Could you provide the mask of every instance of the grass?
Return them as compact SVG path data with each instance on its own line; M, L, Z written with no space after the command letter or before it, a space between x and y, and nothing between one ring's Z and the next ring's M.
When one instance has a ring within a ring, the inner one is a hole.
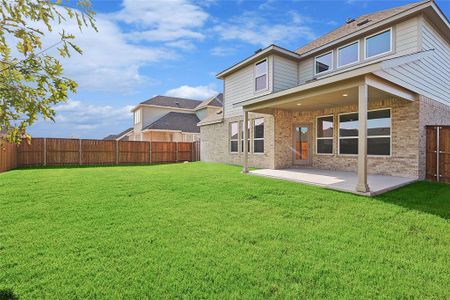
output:
M105 298L266 298L450 298L450 185L420 182L375 198L369 198L288 182L240 174L240 168L218 164L192 163L186 164L133 167L29 169L11 171L0 175L0 298L55 298Z

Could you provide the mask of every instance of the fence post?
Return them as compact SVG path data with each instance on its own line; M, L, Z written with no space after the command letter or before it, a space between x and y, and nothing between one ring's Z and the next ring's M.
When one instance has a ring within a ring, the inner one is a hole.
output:
M436 128L436 174L437 172L436 177L437 182L441 181L440 180L440 128L438 125Z
M82 141L83 140L79 139L79 164L81 167L82 163Z
M179 156L179 146L177 141L176 143L176 162L178 162Z
M150 141L149 144L149 164L152 164L152 141Z
M47 164L47 140L45 137L43 140L43 166L46 166Z
M119 142L120 141L116 140L116 165L120 164L119 163Z

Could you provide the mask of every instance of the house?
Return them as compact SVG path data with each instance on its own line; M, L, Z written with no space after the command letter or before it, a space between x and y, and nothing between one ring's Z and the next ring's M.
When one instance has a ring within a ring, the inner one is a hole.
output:
M216 75L224 81L223 114L200 121L202 160L243 165L243 171L248 173L248 166L275 170L294 167L306 167L324 170L353 171L356 175L355 190L362 193L370 192L367 173L421 179L425 179L425 125L450 125L450 22L434 1L422 1L350 19L342 26L298 49L292 51L272 44Z
M197 123L204 119L220 113L222 109L222 94L221 93L203 101L165 96L156 96L139 104L132 109L134 126L117 135L111 135L105 138L106 139L137 141L163 141L186 142L197 141L199 138L200 130Z

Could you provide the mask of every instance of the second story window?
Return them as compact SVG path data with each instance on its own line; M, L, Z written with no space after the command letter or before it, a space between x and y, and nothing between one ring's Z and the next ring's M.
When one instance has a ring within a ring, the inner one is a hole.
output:
M265 59L255 64L254 75L255 73L255 91L259 91L267 89L268 85L268 64L267 59Z
M136 110L134 113L134 124L137 124L141 122L141 112L140 110Z
M315 74L323 73L331 70L333 66L333 55L332 51L331 51L327 53L316 57L315 60Z
M365 38L365 58L369 58L381 55L388 52L392 51L392 33L391 28L387 30Z
M337 58L338 64L337 62L338 67L340 67L348 65L355 63L359 61L359 42L354 42L354 43L338 48Z

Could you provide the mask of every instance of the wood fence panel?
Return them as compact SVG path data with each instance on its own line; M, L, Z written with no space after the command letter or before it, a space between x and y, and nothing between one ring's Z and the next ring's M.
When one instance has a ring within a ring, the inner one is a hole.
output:
M432 180L436 180L436 173L437 171L436 166L436 162L437 136L437 132L435 128L431 127L427 127L426 130L426 179Z
M440 180L441 182L450 183L450 126L442 126L440 129L440 166L439 170L440 176Z
M44 166L44 138L33 138L30 143L22 142L18 148L18 153L17 151L18 158L17 162L18 166Z
M176 142L151 142L152 156L152 163L159 163L176 162Z
M119 148L118 153L119 156L118 161L119 164L150 164L150 142L126 141L119 141L118 144Z
M179 142L178 145L178 161L194 161L193 156L193 143L189 142Z
M46 138L46 165L50 166L67 165L75 165L79 164L80 159L79 154L79 139L68 139L50 138Z
M106 140L81 140L81 163L84 165L112 165L116 164L116 141Z
M0 173L13 169L17 168L17 146L6 142L0 142Z
M450 126L427 126L426 131L426 178L430 180L450 183Z

